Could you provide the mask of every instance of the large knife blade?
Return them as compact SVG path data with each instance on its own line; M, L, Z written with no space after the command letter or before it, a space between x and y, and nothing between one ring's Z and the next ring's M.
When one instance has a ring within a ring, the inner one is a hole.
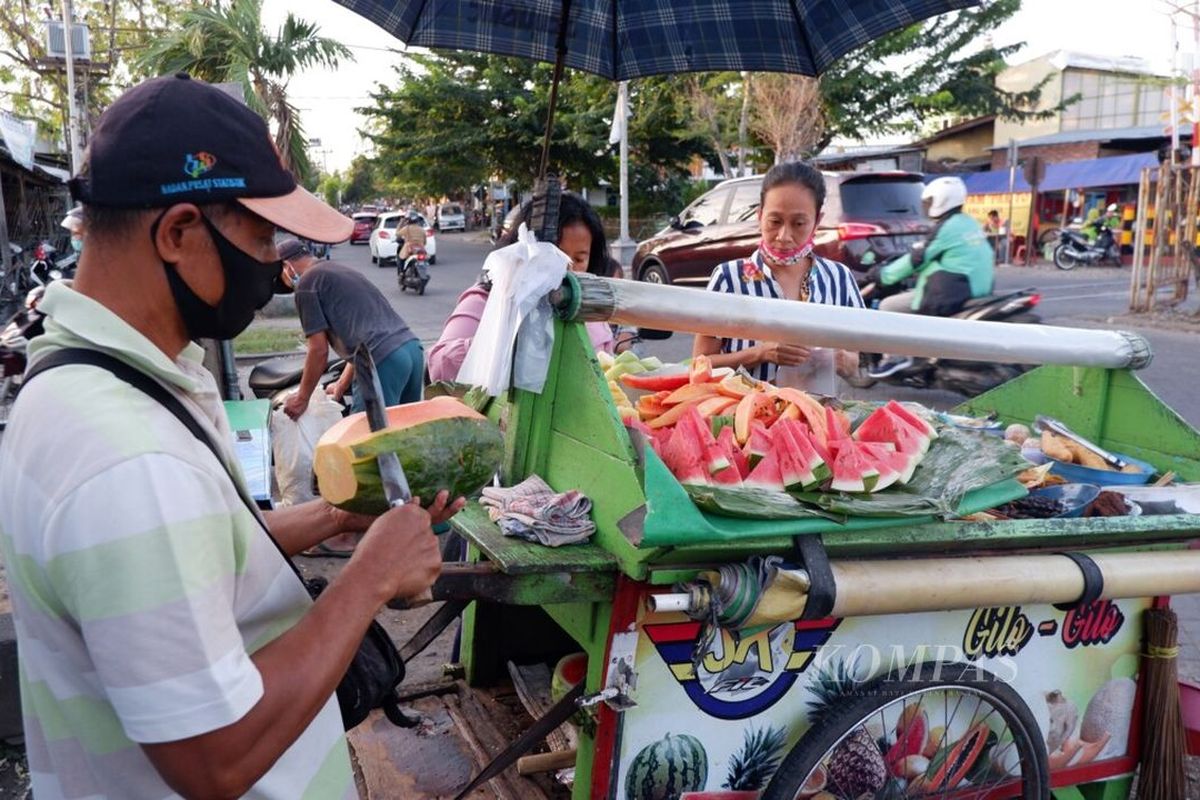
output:
M360 344L354 351L353 360L357 390L362 400L371 432L385 429L388 425L385 403L381 385L373 357L365 344ZM411 497L411 491L396 452L381 453L377 458L383 491L388 504L393 507L406 503Z

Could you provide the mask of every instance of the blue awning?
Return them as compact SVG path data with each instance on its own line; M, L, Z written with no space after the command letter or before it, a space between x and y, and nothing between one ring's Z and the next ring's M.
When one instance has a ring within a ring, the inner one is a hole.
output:
M1047 164L1045 180L1038 190L1043 192L1096 187L1133 185L1139 182L1143 168L1156 166L1158 162L1156 153L1140 153L1129 155L1051 164ZM1009 171L1004 169L966 175L964 179L970 194L986 194L1005 193L1009 191ZM1018 192L1027 192L1031 188L1018 169L1014 189Z

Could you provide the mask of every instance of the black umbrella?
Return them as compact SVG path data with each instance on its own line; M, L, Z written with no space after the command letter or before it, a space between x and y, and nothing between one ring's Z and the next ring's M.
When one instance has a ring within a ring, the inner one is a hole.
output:
M703 0L695 3L676 0L336 0L340 4L368 18L410 46L475 51L555 63L541 171L545 175L558 86L564 65L619 81L658 74L704 71L741 70L819 75L839 57L891 31L941 13L978 4L978 0Z

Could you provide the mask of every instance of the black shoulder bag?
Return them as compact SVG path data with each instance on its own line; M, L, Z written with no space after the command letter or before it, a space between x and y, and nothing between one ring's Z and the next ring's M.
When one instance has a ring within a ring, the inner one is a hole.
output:
M352 661L337 687L337 696L345 729L349 730L363 721L372 709L381 707L390 721L399 726L408 727L412 724L398 706L396 688L405 677L405 666L389 635L376 620L372 621ZM145 373L105 353L85 348L68 348L53 352L39 359L25 374L24 382L52 368L73 364L82 364L105 370L156 401L172 414L201 442L206 445L224 468L243 502L314 600L328 583L322 578L306 581L272 534L259 512L257 505L228 470L220 451L195 418L172 393Z

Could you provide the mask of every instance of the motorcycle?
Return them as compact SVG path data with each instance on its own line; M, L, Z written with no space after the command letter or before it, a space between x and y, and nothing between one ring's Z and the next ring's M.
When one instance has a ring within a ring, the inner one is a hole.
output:
M910 366L886 378L878 379L869 376L869 372L882 361L882 354L861 353L859 372L846 378L850 385L864 390L880 382L923 389L930 388L951 391L970 397L983 393L1023 373L1027 368L1018 364L1002 364L938 358L915 358ZM961 310L950 317L958 319L1026 324L1038 324L1042 320L1032 312L1042 298L1033 288L971 299ZM906 290L907 286L904 282L886 287L871 282L859 288L867 307L875 308L883 297Z
M1059 243L1053 251L1053 260L1056 267L1062 270L1071 270L1081 265L1097 265L1107 263L1117 266L1122 266L1120 247L1111 228L1102 225L1094 242L1090 242L1081 232L1065 228L1059 232Z
M278 397L296 387L300 384L306 357L302 356L282 356L264 360L253 367L248 378L248 386L256 399L271 399L273 406ZM334 355L327 363L326 369L319 380L319 385L323 388L338 380L348 362ZM350 393L342 401L348 406Z
M397 267L397 277L400 290L413 289L419 295L424 295L426 286L430 279L428 267L428 255L423 247L414 246L403 263Z
M21 310L14 315L0 333L0 431L5 429L11 407L21 387L22 377L27 365L27 349L29 341L44 332L44 316L36 309L44 290L41 286L29 291Z

